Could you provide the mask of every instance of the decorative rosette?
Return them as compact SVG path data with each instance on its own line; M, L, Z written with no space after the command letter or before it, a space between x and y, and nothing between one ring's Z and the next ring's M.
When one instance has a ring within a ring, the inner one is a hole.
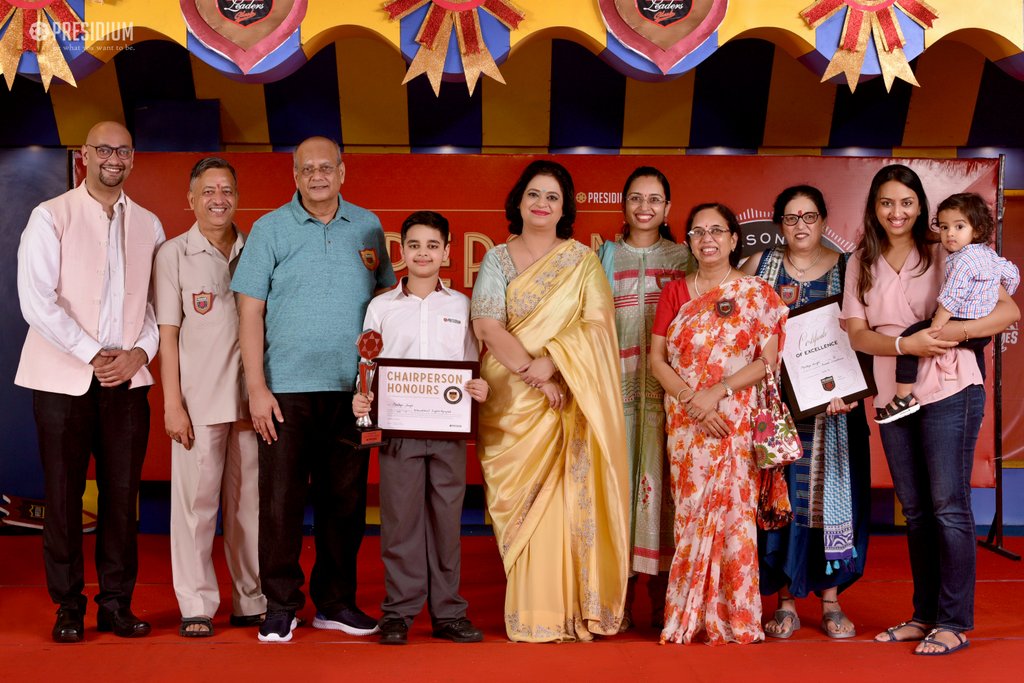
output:
M403 84L420 75L426 74L436 95L440 94L440 87L452 29L456 30L458 43L467 85L471 96L481 72L501 83L505 82L483 38L478 10L486 11L510 29L516 29L526 15L508 0L391 0L382 6L391 21L400 20L424 6L431 4L415 40L420 47L407 72Z
M931 28L933 21L939 17L934 9L921 0L817 0L799 14L811 29L815 29L843 9L847 10L838 48L831 59L821 81L827 80L841 73L845 75L850 90L855 90L867 50L869 36L874 41L885 86L889 90L895 78L899 78L914 85L918 85L903 50L906 43L896 15L896 7L924 28Z
M75 86L76 82L60 46L50 22L70 40L77 40L84 32L84 24L66 0L0 0L0 27L7 23L7 29L0 38L0 68L8 87L12 88L22 54L26 52L35 53L38 63L40 77L47 92L53 76Z
M379 356L383 348L383 342L381 334L375 330L367 329L360 334L357 340L358 351L361 358L365 360L372 360Z

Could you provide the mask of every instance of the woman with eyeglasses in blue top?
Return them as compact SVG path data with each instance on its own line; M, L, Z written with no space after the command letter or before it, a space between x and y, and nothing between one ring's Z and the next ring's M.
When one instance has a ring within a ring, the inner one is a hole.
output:
M795 602L813 592L821 598L821 630L833 640L855 637L855 624L842 612L837 595L862 577L866 556L870 510L870 465L867 424L862 406L835 398L824 413L796 422L804 457L784 469L794 516L791 523L782 529L758 532L761 595L778 595L777 611L764 625L767 637L788 638L801 626ZM744 262L742 271L762 277L792 310L844 292L846 256L823 244L828 209L820 189L802 184L783 190L774 201L773 220L785 237L785 244L753 255Z

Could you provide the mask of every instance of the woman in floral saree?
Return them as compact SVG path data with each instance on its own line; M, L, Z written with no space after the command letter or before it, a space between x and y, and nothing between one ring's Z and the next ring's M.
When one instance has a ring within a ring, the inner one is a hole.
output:
M765 281L737 272L739 226L733 213L720 203L695 206L687 222L690 247L698 262L697 273L670 284L663 293L652 332L651 368L665 389L672 492L676 508L674 530L676 549L670 570L662 642L690 642L702 633L709 644L758 642L763 639L755 526L759 477L754 457L750 414L755 400L754 386L764 377L766 364L775 367L788 309ZM687 295L671 292L669 288L686 288Z
M625 430L619 383L618 350L609 285L594 252L571 238L575 214L574 191L569 173L555 162L537 161L528 166L506 201L506 213L514 239L487 252L473 292L472 313L476 334L487 346L480 372L493 389L489 400L481 406L478 444L489 509L507 577L505 620L509 639L530 642L589 640L596 634L616 634L620 626L628 571L628 484L625 453Z

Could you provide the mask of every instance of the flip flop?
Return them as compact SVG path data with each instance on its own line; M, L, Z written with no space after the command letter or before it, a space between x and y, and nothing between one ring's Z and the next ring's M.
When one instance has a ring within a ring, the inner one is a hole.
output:
M885 643L892 643L915 642L921 641L925 639L929 632L927 627L913 621L906 621L885 630L889 638L888 640L876 640L876 642ZM905 627L910 627L919 631L921 635L920 639L916 637L908 638L897 638L896 632Z
M801 627L800 619L796 613L790 610L781 609L777 609L774 613L772 621L782 626L786 618L792 619L788 628L776 633L770 632L765 628L765 635L772 638L787 639L791 637L794 631Z
M214 635L214 631L212 621L209 617L201 616L197 617L182 618L179 630L179 635L188 638L193 638L210 637ZM192 625L198 625L203 626L205 630L191 631L187 628Z
M970 642L963 633L949 628L939 627L934 629L921 641L922 643L942 648L941 650L930 652L913 651L913 655L928 656L942 656L951 654L969 646ZM942 632L954 634L960 643L954 646L950 646L934 638L935 635Z
M830 630L828 626L830 622L839 627L844 626L843 619L847 618L845 614L840 610L832 610L824 613L822 617L821 626L822 631L830 638L835 639L844 639L856 637L856 629L847 632Z

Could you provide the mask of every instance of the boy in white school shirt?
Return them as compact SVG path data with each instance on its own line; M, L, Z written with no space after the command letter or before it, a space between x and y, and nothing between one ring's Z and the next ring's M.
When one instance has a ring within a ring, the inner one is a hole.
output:
M465 441L395 438L380 448L381 551L385 570L386 597L382 607L380 643L395 645L406 644L409 625L428 599L434 637L460 642L480 642L484 634L466 618L467 603L459 594L461 547L461 517L465 486ZM478 347L470 323L470 301L465 295L445 287L439 280L439 270L449 253L449 223L437 212L421 211L411 214L401 225L402 254L409 271L397 287L372 299L367 310L363 329L379 331L383 339L382 357L457 361L478 360ZM483 379L471 379L464 388L478 403L485 400L490 389ZM373 396L361 392L353 397L353 413L358 417L369 413Z

